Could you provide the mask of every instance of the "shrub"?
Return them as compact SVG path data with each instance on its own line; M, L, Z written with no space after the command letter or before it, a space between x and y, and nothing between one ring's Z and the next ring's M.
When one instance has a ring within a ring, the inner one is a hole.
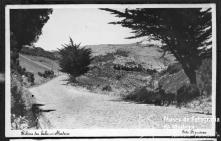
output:
M54 76L54 71L50 70L46 70L44 73L38 72L38 75L45 78L53 78Z
M182 69L182 65L179 63L172 63L174 64L170 64L167 69L167 72L170 74L176 73L180 71Z
M177 90L177 107L183 106L181 105L183 104L187 104L187 102L189 102L200 96L200 92L197 86L198 85L192 84L187 84L183 85L180 89Z
M35 80L34 75L33 73L29 72L25 72L25 76L28 78L28 82L31 82L31 85L33 85Z
M11 106L12 105L11 109L11 113L17 116L24 116L25 112L25 107L24 100L22 98L22 91L20 87L16 85L15 85L11 87L11 102L12 100L11 104L12 102Z
M142 87L140 88L136 88L133 92L128 95L127 94L124 98L125 100L129 100L138 102L149 103L159 105L161 105L161 95L150 89L147 89L146 87Z
M93 59L91 55L91 49L86 48L82 47L80 49L80 44L74 44L72 39L70 37L70 44L65 44L62 49L59 49L59 52L61 56L61 60L60 58L59 63L62 72L70 74L72 78L72 81L76 81L75 79L76 77L81 75L87 72L88 72L90 63Z
M17 65L15 65L13 69L12 67L12 72L16 73L17 75L21 75L22 76L23 75L27 77L28 82L30 82L32 86L34 83L34 79L35 81L34 74L33 73L26 71L26 69L21 67L19 64Z
M111 91L112 89L110 85L107 85L103 87L102 90L105 91Z

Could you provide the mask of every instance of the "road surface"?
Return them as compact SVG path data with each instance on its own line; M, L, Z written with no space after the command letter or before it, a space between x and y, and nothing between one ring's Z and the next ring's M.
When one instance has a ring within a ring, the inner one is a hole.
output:
M149 104L139 104L131 102L125 102L119 97L93 93L83 88L66 85L67 75L61 75L42 85L35 87L29 89L36 99L37 103L45 105L41 107L44 110L49 111L43 113L39 120L41 128L46 129L54 129L52 128L61 129L96 128L154 128L158 129L165 128L188 128L192 127L201 128L211 128L211 122L193 122L197 117L202 119L210 117L210 115L198 114L196 112L183 108L180 109L173 106L166 107L162 106L157 106Z

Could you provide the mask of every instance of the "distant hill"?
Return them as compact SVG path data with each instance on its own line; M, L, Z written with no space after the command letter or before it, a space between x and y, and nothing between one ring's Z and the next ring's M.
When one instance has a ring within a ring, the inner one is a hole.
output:
M43 48L39 47L30 47L26 46L24 47L23 47L20 53L23 54L35 56L39 56L44 57L55 60L58 60L59 58L59 54L55 51L52 52L44 50Z
M162 49L159 48L158 45L150 44L146 44L134 43L132 44L110 44L92 45L88 45L84 47L89 48L93 49L92 50L92 55L95 56L104 55L108 53L113 53L117 51L118 50L128 52L128 55L131 59L140 64L145 68L148 68L160 70L167 66L169 65L167 64L174 63L175 61L174 55L166 54L164 58L161 57L163 53Z

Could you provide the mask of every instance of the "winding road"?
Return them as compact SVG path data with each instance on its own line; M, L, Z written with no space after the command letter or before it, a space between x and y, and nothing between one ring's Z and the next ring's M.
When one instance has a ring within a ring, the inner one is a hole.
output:
M184 108L179 109L174 106L164 107L166 106L157 106L150 104L141 104L130 102L125 102L119 97L100 94L93 93L81 87L77 87L66 84L67 75L64 74L57 77L48 82L38 86L29 89L34 96L38 104L44 104L41 109L45 110L39 120L41 129L46 129L68 129L91 128L154 128L158 129L165 128L187 128L191 127L200 128L211 128L211 122L194 122L193 119L198 118L208 118L211 116L198 113ZM190 119L188 121L183 119Z

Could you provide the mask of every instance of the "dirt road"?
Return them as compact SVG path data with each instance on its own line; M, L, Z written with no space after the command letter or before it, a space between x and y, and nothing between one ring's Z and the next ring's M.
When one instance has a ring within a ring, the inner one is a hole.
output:
M120 97L116 97L105 95L92 93L83 88L66 85L66 81L63 81L68 77L65 75L61 75L46 83L37 87L30 88L31 93L33 94L39 104L46 104L40 108L44 110L49 110L43 113L43 116L40 117L40 122L41 128L55 128L64 129L87 128L188 128L193 126L197 128L210 128L211 126L210 122L194 121L197 118L206 118L210 117L209 115L197 114L196 112L188 110L183 108L181 109L171 106L167 107L161 106L156 106L148 104L139 104L131 102L127 102L123 101Z

